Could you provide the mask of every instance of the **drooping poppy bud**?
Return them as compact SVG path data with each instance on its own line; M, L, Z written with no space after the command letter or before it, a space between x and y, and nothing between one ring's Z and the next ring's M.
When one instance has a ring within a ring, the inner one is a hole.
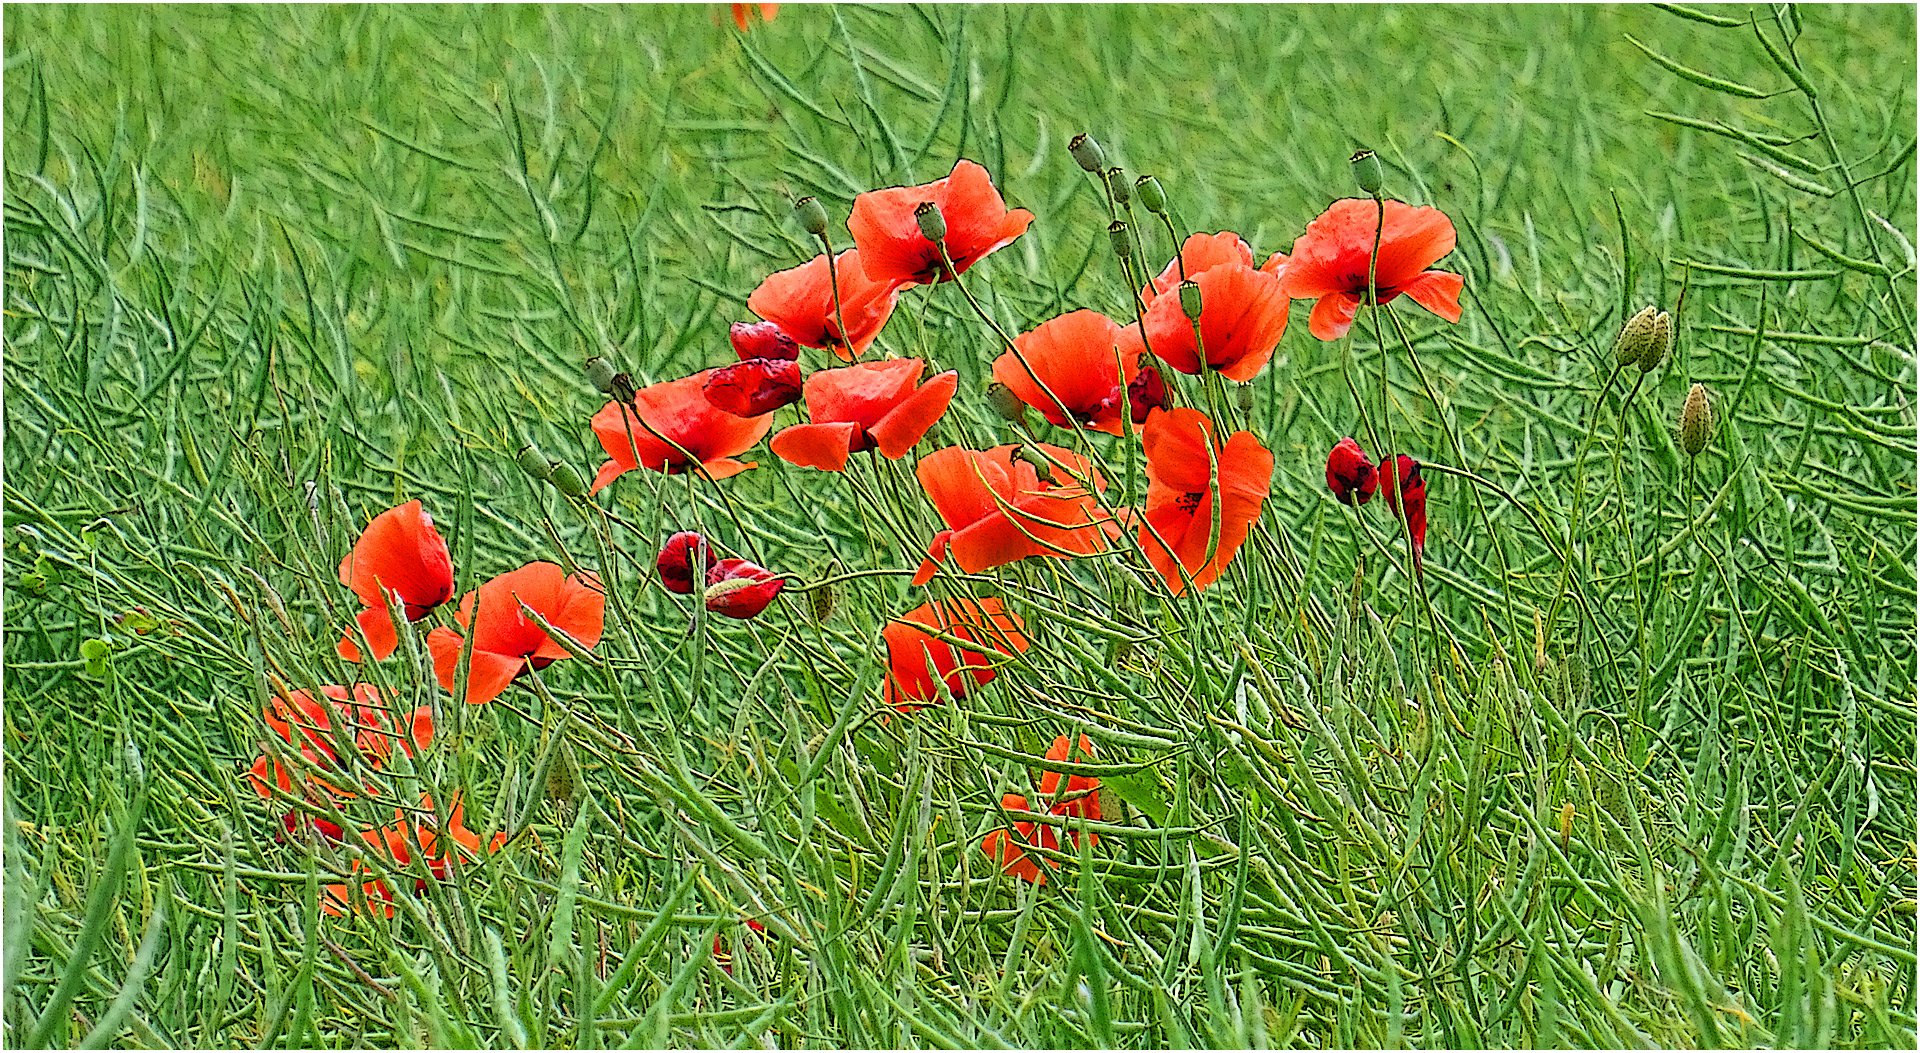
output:
M1426 485L1417 460L1407 454L1384 459L1376 466L1379 487L1391 509L1405 522L1412 541L1416 573L1421 567L1428 524L1426 510Z
M1107 170L1104 177L1108 190L1116 205L1124 207L1129 203L1129 184L1126 178L1124 169L1116 166Z
M834 585L824 582L815 585L808 594L810 614L815 622L825 624L831 616L837 603L837 589Z
M1328 458L1326 472L1328 487L1340 502L1350 505L1364 504L1373 498L1377 484L1376 470L1369 457L1353 437L1343 437L1332 449Z
M702 561L703 574L715 564L715 555L698 532L682 531L671 535L656 558L656 569L665 588L674 593L685 595L693 593L694 583L693 562L697 553Z
M1161 215L1166 212L1168 203L1164 189L1155 176L1143 175L1135 181L1134 188L1144 208L1152 214Z
M913 214L921 232L928 241L938 244L945 239L947 232L946 223L937 205L929 201L917 204Z
M797 362L778 358L748 360L710 371L704 382L704 390L708 403L737 417L758 417L799 401L803 385L801 372Z
M577 467L568 462L554 462L551 466L551 481L558 490L568 497L585 497L588 493L588 482Z
M1179 297L1182 310L1188 321L1196 321L1200 319L1202 311L1202 298L1201 289L1197 281L1191 280L1182 281L1179 287Z
M985 392L988 403L997 415L1010 422L1019 424L1024 422L1028 406L1006 385L998 382L991 382L986 387Z
M1648 305L1629 318L1624 324L1613 345L1613 355L1617 366L1622 367L1639 362L1653 338L1658 334L1657 309Z
M733 322L729 328L729 338L738 358L742 361L761 359L797 360L800 354L798 342L774 322Z
M1104 151L1098 142L1086 133L1078 133L1069 140L1068 147L1070 153L1077 164L1089 173L1098 175L1104 171L1107 166Z
M596 389L603 393L611 393L614 379L618 372L613 363L605 357L596 355L586 360L585 373L588 380Z
M1383 184L1383 172L1381 163L1372 149L1362 149L1350 156L1350 165L1357 184L1364 193L1377 196Z
M1669 312L1661 311L1655 316L1652 329L1639 358L1639 367L1643 373L1651 373L1664 361L1672 345L1673 337L1673 323Z
M1122 259L1126 259L1132 256L1132 242L1128 225L1123 221L1116 220L1109 225L1108 232L1114 253Z
M708 611L736 619L750 619L762 613L784 587L785 580L769 571L745 560L729 558L714 562L708 572L704 600Z
M1128 383L1127 392L1131 419L1134 424L1143 424L1154 409L1165 409L1168 405L1166 384L1158 368L1150 364L1142 364L1139 373Z
M516 463L525 474L536 481L544 483L551 482L553 471L552 464L538 448L530 444L521 448L516 458Z
M816 237L826 236L829 224L829 218L825 208L817 198L812 196L805 196L795 201L793 208L794 217L803 230Z
M1691 387L1683 405L1680 421L1680 445L1691 458L1703 451L1709 440L1713 424L1711 404L1703 384L1695 383Z

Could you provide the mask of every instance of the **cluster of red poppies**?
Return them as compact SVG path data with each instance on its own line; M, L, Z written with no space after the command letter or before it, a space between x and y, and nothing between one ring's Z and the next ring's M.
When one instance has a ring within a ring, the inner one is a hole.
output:
M1353 437L1343 437L1330 452L1325 473L1329 488L1339 502L1354 506L1367 504L1379 492L1384 492L1387 505L1406 525L1411 540L1416 570L1422 562L1427 529L1426 487L1418 461L1407 455L1384 457L1375 465Z

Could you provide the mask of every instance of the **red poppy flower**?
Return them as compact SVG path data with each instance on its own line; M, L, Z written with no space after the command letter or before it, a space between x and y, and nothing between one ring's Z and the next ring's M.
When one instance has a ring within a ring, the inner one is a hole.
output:
M835 255L831 273L824 254L801 266L771 274L750 294L746 306L802 345L832 350L842 361L851 361L869 347L889 319L898 297L899 283L868 276L857 248ZM839 300L837 312L833 295L837 281ZM844 336L840 324L843 319L847 330Z
M925 584L937 570L934 562L950 554L965 572L974 573L1031 556L1071 557L1103 551L1120 526L1098 508L1095 490L1105 490L1105 482L1086 458L1050 444L1033 444L1038 451L1059 464L1050 464L1044 481L1034 464L1018 456L1021 447L1009 444L981 452L953 446L930 454L920 460L915 473L947 527L936 535L912 583Z
M432 609L453 596L453 571L448 547L434 527L431 518L416 499L376 515L339 566L339 576L366 608L355 618L378 660L386 658L397 648L397 632L388 610L387 592L397 596L409 621L419 621ZM337 653L347 661L360 662L362 653L351 632L338 643Z
M704 603L709 611L736 619L749 619L761 614L783 588L785 579L755 564L735 557L716 561L708 571Z
M775 323L767 321L732 323L729 328L730 342L740 360L771 359L797 360L799 356L799 344Z
M1000 829L989 832L982 842L982 851L999 863L1006 874L1044 885L1052 863L1037 855L1029 856L1024 847L1035 847L1059 851L1059 838L1053 827L1029 820L1016 820L1011 831ZM1066 777L1067 787L1061 792L1062 773L1047 769L1043 774L1038 802L1054 815L1082 817L1096 822L1100 820L1099 780L1093 777L1074 775ZM1069 757L1069 739L1060 735L1046 754L1049 761L1067 761ZM1009 811L1033 811L1025 796L1007 793L1002 800L1002 809ZM1093 745L1085 735L1080 735L1077 761L1092 757ZM1069 841L1076 850L1081 844L1081 832L1070 828L1068 832ZM1098 845L1099 835L1088 830L1086 837L1088 846Z
M1417 460L1406 454L1383 460L1377 465L1378 484L1390 509L1406 523L1412 541L1416 571L1421 568L1428 523L1426 509L1426 485Z
M463 598L455 620L470 632L471 654L466 700L475 704L487 702L501 694L511 682L529 668L539 670L570 653L521 611L521 604L540 615L552 627L570 636L580 647L590 649L598 643L603 627L605 596L597 576L590 574L567 576L559 566L546 562L535 562L495 577ZM439 681L448 691L454 691L465 642L459 633L443 626L429 633L428 642ZM476 620L474 610L476 598L480 607Z
M1133 424L1143 424L1153 410L1167 408L1169 404L1166 384L1159 370L1151 364L1143 364L1139 372L1128 385L1128 398ZM1132 327L1137 331L1137 324Z
M1100 783L1097 777L1078 775L1065 776L1066 786L1062 791L1062 773L1049 769L1043 772L1040 788L1040 798L1053 814L1075 816L1095 821L1102 817L1099 795ZM1083 734L1079 736L1077 750L1070 755L1069 739L1065 735L1057 737L1046 755L1049 761L1064 762L1071 759L1078 763L1091 759L1094 753L1092 742ZM1098 835L1089 833L1089 844L1098 844ZM1070 836L1077 848L1079 834L1070 832Z
M778 358L749 359L707 371L704 386L705 395L711 404L736 417L757 417L799 401L802 389L802 376L797 362Z
M349 743L359 763L377 770L385 765L396 745L409 756L425 749L432 741L434 731L431 707L419 707L404 718L405 727L397 729L381 693L373 684L361 683L350 689L337 685L321 685L319 697L304 689L275 697L263 711L264 722L275 735L316 767L329 770L340 767L339 746ZM247 778L261 798L272 799L276 792L292 793L295 773L264 754L255 760ZM309 785L340 798L353 796L355 791L310 778Z
M1373 269L1378 303L1385 304L1402 294L1451 323L1461 316L1459 298L1464 282L1459 274L1427 269L1454 249L1457 237L1450 219L1437 209L1386 201L1383 213L1372 199L1346 199L1337 201L1311 223L1295 244L1282 283L1288 297L1317 300L1309 318L1310 332L1321 340L1335 341L1347 333L1368 290L1369 264L1378 228L1379 255Z
M1191 280L1215 266L1229 264L1253 267L1252 248L1237 234L1228 230L1213 234L1192 234L1183 242L1178 258L1167 265L1141 293L1143 305L1150 306L1158 297L1177 290L1183 278Z
M757 466L733 459L757 443L772 426L770 415L743 418L724 411L709 401L704 388L714 369L683 378L655 384L636 392L632 406L611 401L591 419L594 432L611 459L601 467L590 488L596 493L624 472L640 467L675 475L696 465L713 479L724 479Z
M1369 457L1352 437L1343 437L1330 452L1326 468L1326 477L1329 488L1339 502L1350 505L1366 504L1374 495L1377 484L1376 471Z
M1189 408L1157 412L1146 423L1143 434L1149 487L1139 544L1174 596L1183 593L1190 575L1194 589L1204 589L1217 579L1237 551L1259 514L1270 488L1273 457L1251 432L1235 432L1222 447L1216 440L1214 423L1203 414ZM1216 493L1211 471L1216 464L1218 473L1218 535L1213 534Z
M1058 837L1054 827L1029 820L1014 820L1011 832L1003 828L990 831L983 839L981 845L983 852L1000 865L1004 873L1037 884L1045 884L1048 876L1042 865L1051 866L1044 858L1027 853L1026 848L1036 847L1051 851L1059 851ZM1001 803L1002 809L1009 812L1031 811L1027 797L1017 794L1004 794Z
M1141 348L1136 341L1121 341L1119 324L1094 310L1078 310L1048 321L1014 339L1013 348L1003 352L993 365L993 378L1055 426L1069 427L1076 421L1088 429L1122 435L1122 393L1139 376Z
M731 16L739 31L744 32L748 30L752 14L757 12L762 21L771 22L776 16L781 4L775 3L729 3Z
M495 852L507 841L505 832L497 833L485 842L464 825L464 802L454 799L443 838L439 831L439 822L431 796L422 795L420 807L411 818L405 810L395 809L396 821L387 827L358 831L371 852L379 854L396 867L409 867L417 856L435 880L447 880L456 857L463 862L472 862L482 854ZM350 884L338 883L324 887L320 908L331 916L342 916L356 907ZM393 894L383 881L362 882L365 904L391 918ZM427 879L415 878L415 893L423 893L427 887ZM353 870L365 870L365 865L356 861Z
M671 592L684 595L693 593L694 572L693 563L697 553L703 553L703 573L711 569L717 558L698 532L682 531L672 534L656 558L656 568L664 586Z
M986 684L997 675L995 665L999 656L1009 656L1029 649L1022 619L1006 611L999 599L985 598L979 600L959 599L925 604L889 622L882 632L887 652L888 669L884 696L886 704L906 714L942 700L940 685L955 699L963 698L973 686Z
M950 369L919 385L925 366L919 359L896 359L818 371L808 377L804 393L810 422L788 427L775 435L769 447L778 456L798 466L841 472L852 453L876 448L889 459L901 459L946 411L957 387L958 374Z
M1207 366L1236 381L1251 380L1266 365L1285 331L1289 301L1274 275L1237 262L1219 263L1191 278L1201 291L1200 336L1204 344ZM1202 371L1192 322L1187 316L1179 294L1156 296L1143 315L1147 349L1175 371L1195 375ZM1123 331L1131 340L1139 340L1139 326Z
M1034 216L1026 209L1008 209L983 166L962 158L947 177L923 185L872 190L856 197L847 223L869 278L916 285L948 280L1025 233ZM947 274L939 249L924 235L914 210L925 202L936 206L947 230L943 243L955 273Z

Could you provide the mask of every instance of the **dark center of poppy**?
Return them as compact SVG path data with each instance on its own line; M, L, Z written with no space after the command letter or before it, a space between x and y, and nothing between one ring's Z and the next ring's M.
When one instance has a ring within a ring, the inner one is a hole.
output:
M1183 513L1194 513L1205 496L1205 492L1188 492L1181 495L1176 502L1176 508Z
M850 437L849 448L850 453L864 452L876 448L877 444L865 427L861 427Z

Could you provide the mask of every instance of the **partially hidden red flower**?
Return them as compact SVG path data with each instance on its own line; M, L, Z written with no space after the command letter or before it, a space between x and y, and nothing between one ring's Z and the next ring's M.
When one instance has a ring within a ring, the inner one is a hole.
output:
M1273 460L1268 450L1250 432L1236 432L1221 445L1212 420L1194 409L1176 409L1154 413L1143 430L1149 488L1138 543L1173 595L1179 595L1189 586L1203 590L1218 578L1243 543L1270 490ZM1218 506L1218 534L1214 535L1215 502Z
M1421 474L1419 461L1405 454L1389 459L1383 458L1377 467L1378 485L1390 509L1405 522L1412 541L1416 571L1422 566L1428 523L1426 508L1426 483Z
M708 611L736 619L750 619L762 613L784 587L785 579L766 569L742 559L727 558L715 561L708 571L704 601Z
M711 569L717 558L700 534L692 531L683 531L672 534L656 558L656 568L664 586L671 592L684 595L691 594L694 589L695 571L693 565L696 558L702 559L701 575Z
M398 727L379 688L363 682L350 688L338 685L321 685L318 695L302 688L274 698L262 712L267 727L287 746L298 751L309 764L324 770L340 769L342 746L351 751L357 763L377 771L386 765L395 749L412 756L430 745L434 732L431 708L423 706L403 716ZM247 778L257 794L265 799L292 792L301 773L288 769L263 752L248 770ZM304 778L306 788L338 798L354 797L357 791L315 778Z
M590 573L568 576L559 566L546 562L535 562L495 577L463 598L455 620L469 632L466 639L451 628L436 628L427 636L438 679L449 692L455 690L463 650L469 641L471 653L465 701L475 704L491 701L527 669L539 670L571 653L522 611L522 603L586 650L598 644L603 628L605 595L598 577Z
M763 22L770 22L774 20L780 7L779 3L729 3L730 14L739 31L744 32L748 30L752 16L756 11Z
M376 659L384 659L397 648L397 631L388 609L387 593L396 595L409 621L417 621L453 595L453 570L448 547L417 499L388 510L373 519L339 566L339 580L351 589L364 607L356 619ZM363 657L353 634L347 633L338 644L337 651L346 661L359 662Z
M733 970L733 955L730 949L725 944L723 936L716 932L713 945L713 958L716 964L731 976ZM766 930L762 923L754 919L747 919L746 926L749 930L755 933L764 935Z
M1141 424L1148 418L1153 410L1168 408L1167 386L1158 368L1150 364L1143 364L1139 372L1128 385L1128 399L1133 423Z
M1169 263L1141 292L1143 306L1149 306L1162 295L1176 292L1183 279L1191 280L1216 266L1230 264L1252 268L1253 254L1251 248L1238 234L1231 231L1222 231L1214 234L1192 234L1183 242L1178 257Z
M962 158L948 176L928 184L872 190L856 197L847 223L868 276L875 280L918 285L949 280L1026 232L1034 216L1025 209L1008 209L983 166ZM948 274L939 250L924 234L914 210L927 202L936 207L946 227L944 245L954 271Z
M777 358L761 358L742 361L733 365L713 369L705 373L704 393L711 404L736 417L758 417L799 401L802 390L802 374L796 361Z
M651 385L637 392L631 405L611 401L592 418L593 431L610 458L598 471L591 488L596 493L624 472L640 467L669 474L686 472L695 466L714 479L724 479L757 466L734 459L758 442L771 429L772 419L767 415L744 418L721 409L708 400L705 386L714 369L678 379Z
M852 453L876 449L891 460L903 457L945 413L956 390L959 375L951 369L919 384L926 365L919 359L894 359L817 371L807 378L804 390L809 422L790 426L775 435L769 446L778 457L799 466L841 472Z
M1289 302L1276 275L1236 261L1218 263L1188 278L1198 286L1202 297L1198 329L1200 346L1196 346L1194 322L1187 317L1181 297L1176 293L1155 296L1141 319L1122 331L1122 339L1138 344L1177 372L1192 374L1201 373L1201 346L1205 352L1205 366L1234 381L1249 381L1266 366L1286 329Z
M1052 863L1036 854L1030 855L1025 848L1036 847L1058 852L1060 843L1053 827L1029 820L1015 820L1011 832L1005 829L992 830L982 839L982 851L1001 865L1004 873L1043 885ZM1079 817L1098 822L1101 817L1098 778L1073 774L1065 777L1066 787L1061 788L1062 773L1047 768L1042 775L1038 803L1054 815ZM1047 752L1047 761L1063 762L1070 760L1069 738L1060 735ZM1003 795L1002 808L1008 811L1032 811L1026 797L1016 794ZM1093 745L1086 735L1080 735L1075 762L1092 758ZM1076 850L1080 847L1082 832L1068 828L1069 841ZM1089 831L1085 833L1087 846L1098 845L1099 834Z
M1281 281L1288 297L1317 300L1309 319L1310 332L1320 340L1331 341L1346 335L1368 291L1369 263L1378 233L1379 253L1373 277L1378 303L1383 305L1403 294L1446 321L1458 322L1463 279L1459 274L1427 269L1454 249L1457 237L1450 219L1436 208L1386 201L1383 210L1371 199L1342 199L1309 224L1304 234L1297 240Z
M404 809L395 809L396 822L386 827L357 831L370 850L396 867L409 867L417 857L435 881L445 881L450 875L456 859L463 863L473 862L482 854L497 851L507 840L503 831L484 841L464 825L464 801L454 798L443 836L431 796L422 795L420 806L412 817ZM362 882L362 899L356 902L351 884L342 883L328 884L323 890L320 907L331 916L342 916L363 904L391 918L393 893L383 880ZM427 887L427 878L415 878L415 893L423 893ZM365 865L356 861L352 869L365 871Z
M1372 500L1377 486L1377 474L1371 460L1353 437L1343 437L1330 451L1326 468L1327 485L1338 501L1350 505L1360 505Z
M1018 455L1022 447L1009 444L981 452L954 446L927 455L917 464L916 475L947 527L936 535L912 583L923 585L935 574L936 561L951 555L965 572L974 573L1034 555L1067 558L1104 551L1121 526L1098 507L1096 492L1105 490L1106 482L1086 458L1054 445L1032 444L1043 459L1050 459L1044 480L1035 465Z
M799 358L799 344L776 323L767 321L754 322L733 322L728 329L730 342L741 362L756 359L781 359L793 361Z
M1070 427L1076 422L1087 429L1122 435L1122 391L1131 392L1134 381L1139 378L1141 349L1137 341L1120 341L1121 326L1101 313L1090 310L1078 310L1050 320L1014 339L1012 348L1002 353L992 366L993 378L1022 402L1040 412L1045 419L1056 426Z
M748 297L747 307L802 345L832 350L842 361L851 361L870 346L890 317L896 303L900 286L899 282L869 277L857 248L835 255L831 271L824 253L803 265L769 275ZM839 297L836 310L835 293L836 283Z
M1030 644L1023 632L1025 623L994 598L956 599L925 604L889 622L882 631L888 666L884 693L885 703L905 714L942 701L941 684L953 699L963 699L971 688L988 683L998 674L995 667L1002 657L1026 651Z

